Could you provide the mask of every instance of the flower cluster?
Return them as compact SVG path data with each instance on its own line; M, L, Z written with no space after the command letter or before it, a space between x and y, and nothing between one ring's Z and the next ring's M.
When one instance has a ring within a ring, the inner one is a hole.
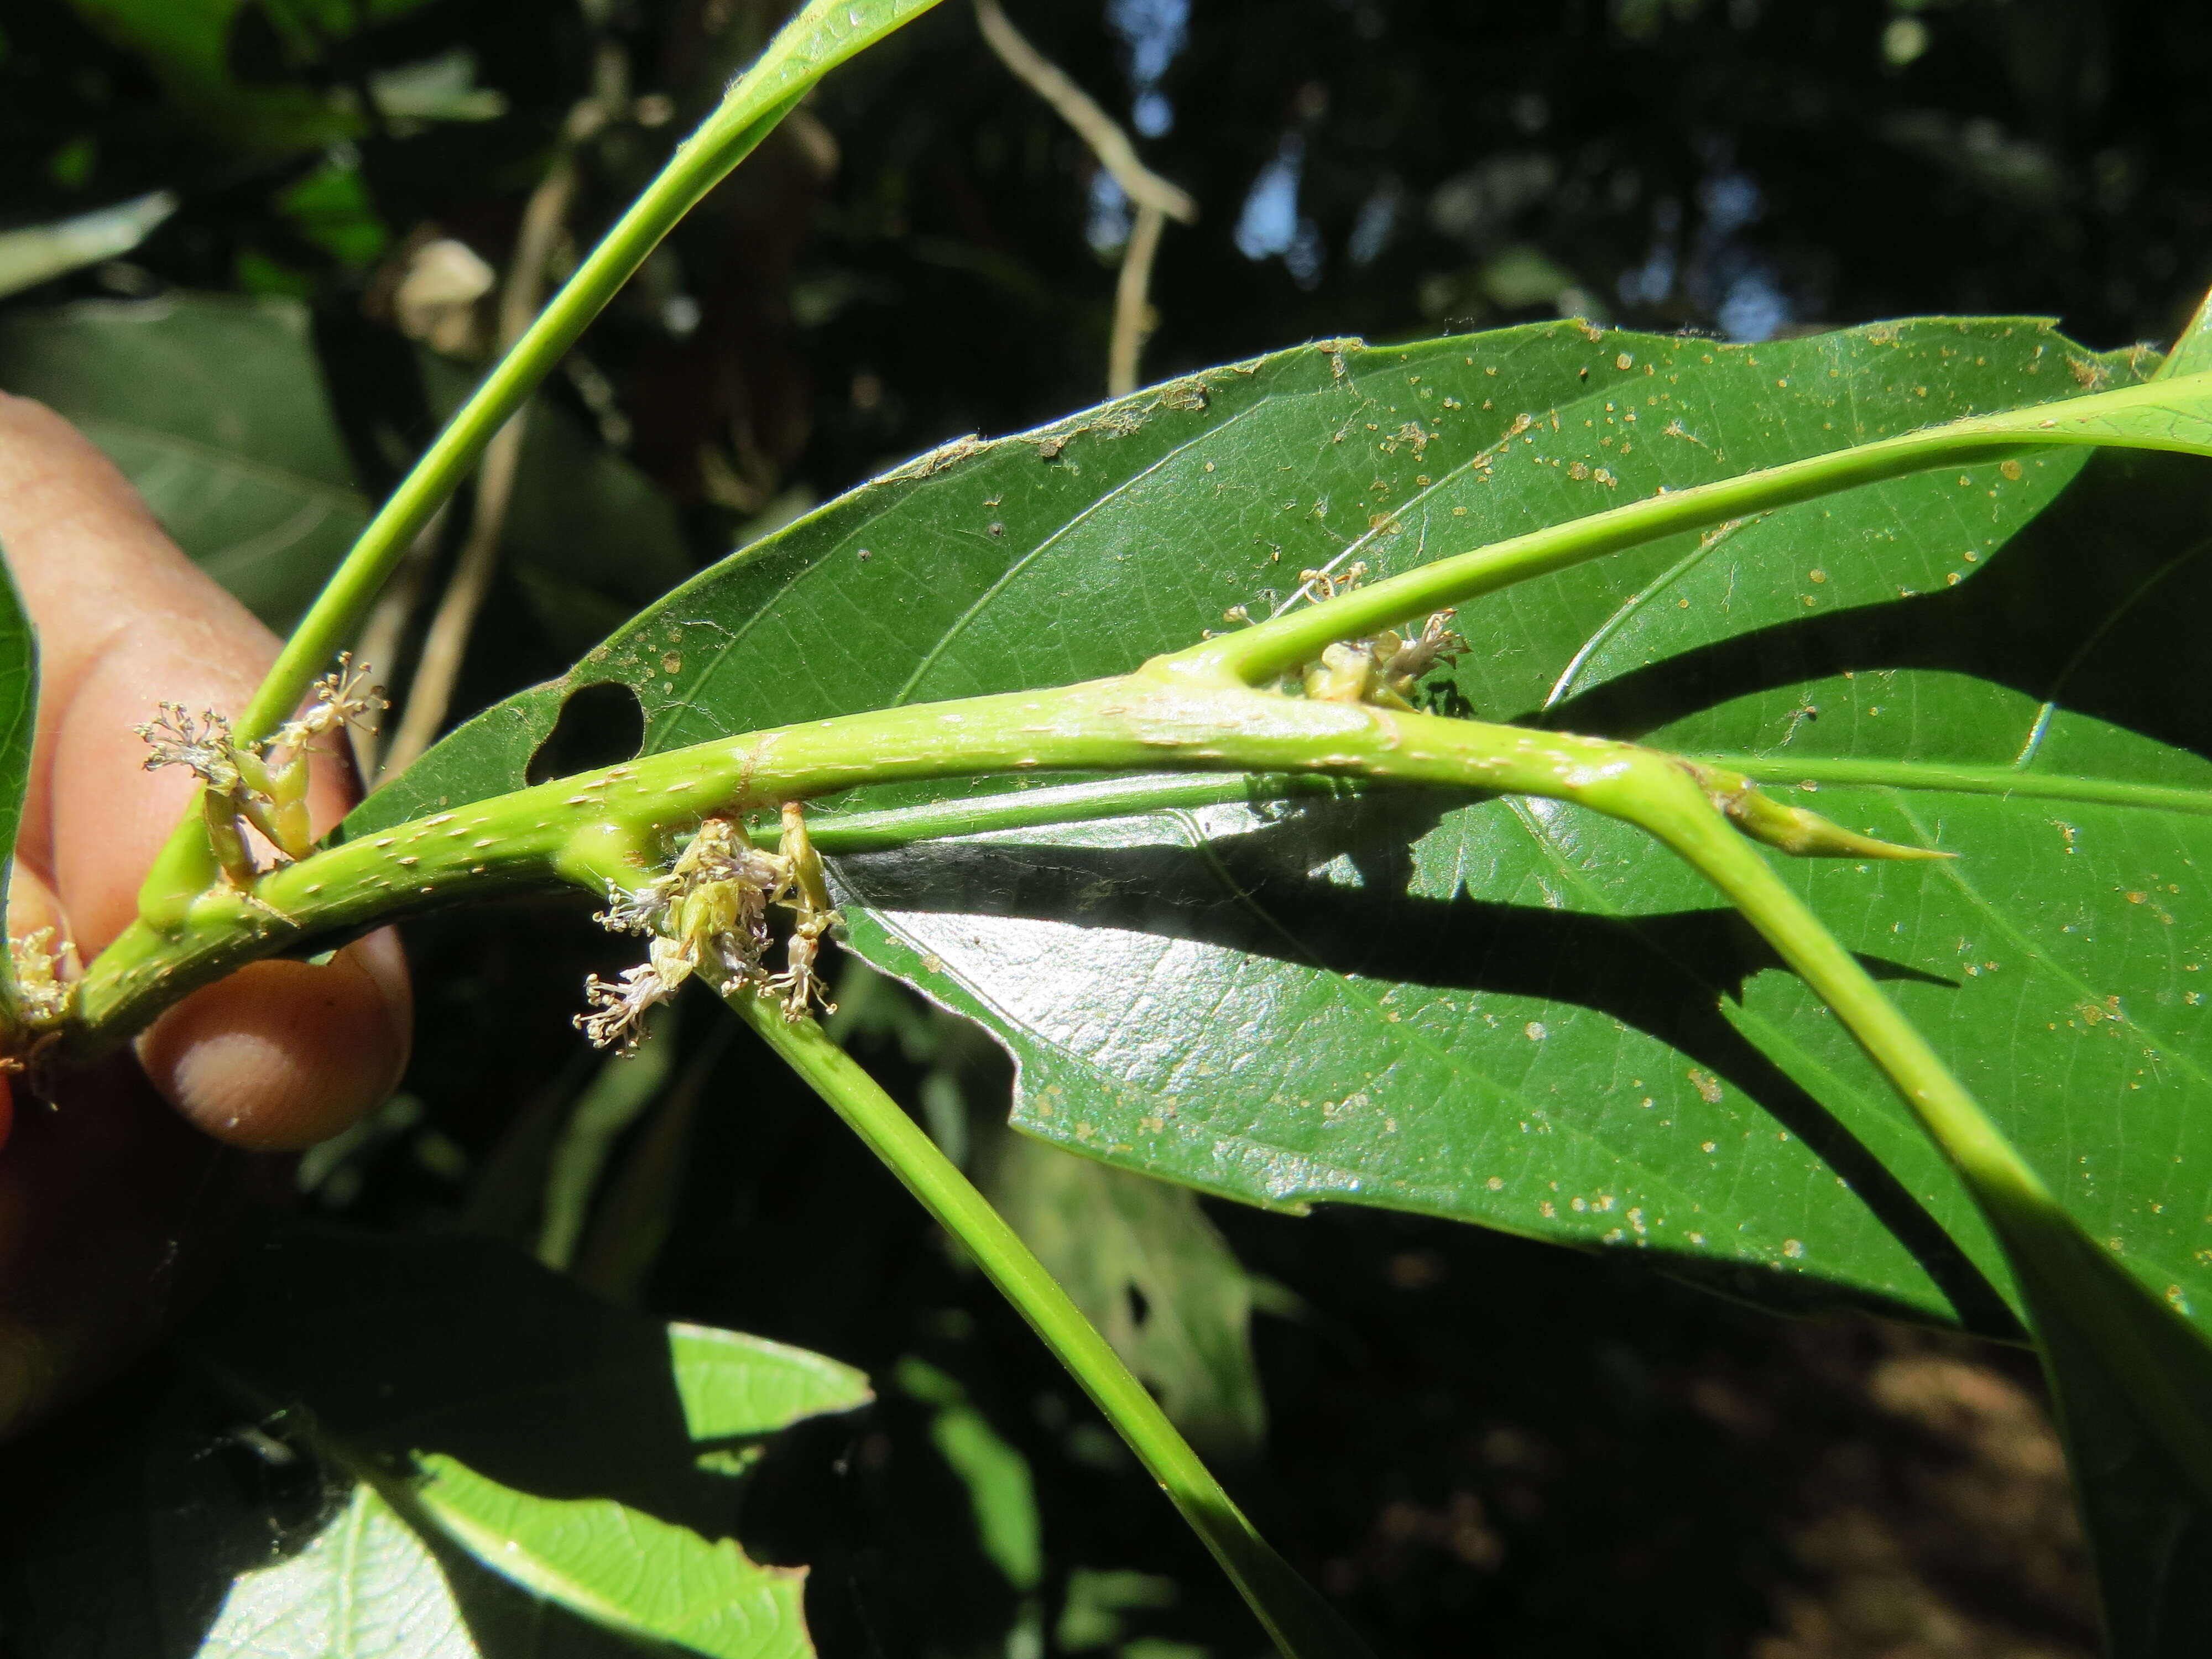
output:
M370 685L368 672L343 653L337 670L316 682L307 708L258 744L239 745L228 717L209 709L195 719L180 703L162 702L156 719L134 728L149 747L147 770L181 765L203 781L203 808L213 849L226 876L240 887L250 885L259 872L245 833L247 824L260 831L284 860L303 859L313 848L307 800L310 753L317 741L353 725L369 729L369 720L386 706L381 688Z
M584 988L590 1011L574 1020L594 1045L630 1054L642 1038L644 1017L697 973L724 993L743 986L781 998L787 1019L800 1020L814 1003L832 1012L816 969L820 941L841 920L830 902L820 862L808 837L799 802L783 807L781 846L773 854L757 848L735 818L708 818L668 872L633 890L611 891L607 908L596 918L611 931L648 936L647 960L611 981L590 975ZM784 972L770 975L763 964L774 940L767 914L773 905L793 913Z
M1466 641L1448 625L1455 613L1449 609L1430 615L1418 635L1385 630L1375 636L1329 645L1319 662L1308 666L1304 674L1304 690L1310 699L1344 702L1370 702L1398 708L1412 708L1411 696L1419 681L1440 662L1452 662L1468 648Z
M46 1046L59 1037L59 1027L71 1012L76 988L63 974L74 957L74 946L50 927L7 941L21 1029L9 1032L6 1052L0 1052L0 1075L25 1071Z

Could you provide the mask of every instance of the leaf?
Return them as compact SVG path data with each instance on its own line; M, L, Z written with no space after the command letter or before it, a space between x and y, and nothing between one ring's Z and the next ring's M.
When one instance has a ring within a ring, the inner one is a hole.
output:
M677 508L666 494L627 459L611 452L565 409L542 398L532 405L502 544L511 573L556 650L580 652L621 618L687 579L695 569ZM442 422L460 406L473 386L454 364L425 352L420 357L432 404Z
M809 1653L799 1593L805 1569L757 1566L728 1538L732 1483L702 1458L715 1448L755 1440L809 1417L852 1409L871 1397L860 1374L823 1357L739 1334L658 1322L585 1298L519 1255L492 1244L365 1240L297 1228L264 1243L193 1332L194 1343L233 1393L299 1430L322 1455L362 1476L385 1499L490 1571L592 1621L722 1658ZM382 1526L373 1509L356 1507L350 1525ZM322 1582L301 1568L299 1585Z
M359 132L361 116L305 84L265 85L237 78L231 66L232 32L244 8L240 0L74 0L77 12L113 43L140 56L176 110L188 122L246 152L277 153L326 143ZM403 16L428 0L374 0L365 6L320 3L266 8L265 17L295 60L319 58L336 43L363 27Z
M2160 379L2212 369L2212 293L2209 293L2191 315L2158 372Z
M610 1628L720 1659L775 1659L811 1655L801 1599L805 1570L758 1566L729 1539L715 1543L607 1499L554 1500L519 1492L485 1479L454 1458L431 1454L417 1459L425 1476L410 1498L434 1522L483 1562L529 1590Z
M610 1057L601 1064L592 1079L572 1105L556 1142L550 1147L544 1189L544 1207L536 1254L547 1267L562 1271L572 1267L600 1176L617 1139L651 1103L670 1076L672 1045L665 1040L641 1049L635 1057ZM656 1035L665 1039L672 1036L664 1019Z
M88 301L0 318L0 384L48 403L88 433L121 468L182 549L274 629L287 629L310 602L369 518L317 360L307 310L294 301L190 294L146 302ZM556 649L581 650L604 629L688 576L692 566L675 507L655 485L555 404L533 404L503 544L512 574ZM465 374L426 354L423 376L434 408L448 413L469 390Z
M482 1652L433 1553L372 1488L360 1485L327 1528L292 1559L240 1576L233 1584L197 1651L199 1659L310 1659L311 1656L345 1654L358 1659L477 1659Z
M82 301L52 309L15 312L0 319L0 384L46 402L82 429L129 477L173 539L265 622L280 629L304 608L368 518L313 348L307 311L293 301L183 295L154 301Z
M129 252L179 208L179 198L169 191L157 191L97 210L46 224L28 226L0 234L0 297L17 293L67 272Z
M36 636L0 549L0 915L4 915L5 881L10 873L27 787L36 726L38 684L38 650ZM0 1019L14 1019L18 1007L12 953L0 948ZM13 930L1 929L11 939Z
M1522 584L1462 619L1477 642L1437 701L1724 758L1877 836L1960 853L1936 865L1795 865L1787 878L1879 975L2106 1255L2064 1243L2021 1255L2125 1654L2160 1654L2201 1638L2207 1360L2206 1073L2212 731L2189 667L2211 583L2197 460L2045 451L1824 498ZM1264 1202L1334 1196L1432 1210L1546 1237L1648 1250L1672 1270L1782 1303L1844 1296L2014 1334L2019 1291L1980 1215L1834 1019L1688 877L1626 828L1542 802L1479 804L1401 793L1277 807L1210 805L842 859L837 875L859 950L1000 1032L1023 1067L1017 1122L1108 1159ZM569 689L612 678L637 690L653 748L853 708L1071 680L1127 668L1238 604L1279 602L1267 572L1360 559L1382 574L1586 512L1958 416L2104 386L2151 367L2140 355L2094 358L2036 325L1900 324L1752 349L1548 328L1362 355L1339 345L1230 370L997 446L956 445L854 495L678 593L551 688L495 711L424 770L441 806L522 763ZM2196 402L2158 386L2124 398L2112 432L2195 449ZM873 791L869 805L958 793Z
M1042 1524L1029 1461L991 1425L957 1380L917 1358L902 1359L896 1376L902 1391L935 1407L930 1431L932 1443L966 1489L981 1549L1013 1589L1024 1594L1037 1589L1043 1575Z
M1261 1452L1267 1418L1250 1344L1251 1289L1243 1268L1191 1190L1135 1176L1023 1136L1002 1133L981 1183L988 1196L1134 1372L1150 1386L1170 1416L1197 1448L1212 1455L1249 1460Z
M1565 1242L1653 1250L1673 1269L1784 1304L1844 1296L2010 1332L2002 1260L1952 1176L1873 1073L1698 880L1624 829L1562 809L1401 793L1276 811L1231 805L1018 832L836 860L856 950L1000 1032L1022 1066L1016 1123L1066 1146L1226 1195L1291 1207L1326 1196L1428 1211ZM1191 378L1014 439L949 446L819 511L672 594L556 683L488 712L360 811L349 833L513 787L571 690L612 680L637 692L654 750L787 720L1125 671L1249 606L1286 601L1307 567L1364 562L1379 574L1641 495L2124 376L2033 321L1902 324L1752 349L1547 325L1380 350L1332 342ZM1945 579L1991 558L2079 470L2079 456L2049 451L1966 474L1912 477L1620 556L1516 587L1461 620L1478 643L1448 690L1489 716L1527 715L1654 661L1747 635L1750 660L1776 669L1756 630L1882 615L1903 586L1954 606ZM1950 936L1932 963L1886 926L1955 872L1827 866L1796 878L1881 911L1886 972L1933 975L1959 960ZM1794 679L1755 732L1714 731L1711 746L1800 744ZM1560 720L1633 734L1659 723L1636 709L1590 720L1578 701ZM856 807L959 794L958 785L870 791ZM1863 723L1946 757L1931 728ZM2077 600L2058 625L2092 628Z
M805 1653L794 1568L751 1568L725 1539L745 1484L728 1478L764 1437L814 1416L851 1410L871 1398L861 1375L824 1357L738 1333L657 1322L586 1297L517 1251L475 1241L388 1238L284 1223L254 1243L183 1333L183 1344L216 1389L187 1380L127 1396L155 1402L86 1429L82 1444L48 1449L71 1463L70 1487L0 1570L0 1621L26 1656L182 1654L254 1659L618 1659L659 1620L693 1652ZM601 1623L512 1583L513 1557L526 1548L534 1571L568 1575ZM603 1575L641 1562L644 1546L694 1574L684 1581L638 1581L634 1599ZM728 1594L757 1614L743 1642L705 1604Z
M2120 1276L2092 1242L2076 1233L2016 1254L2098 1576L2109 1649L2119 1659L2175 1659L2201 1652L2212 1621L2212 1497L2203 1480L2209 1401L2212 1401L2212 1347L2139 1285ZM2156 1416L2143 1410L2147 1379L2180 1409Z

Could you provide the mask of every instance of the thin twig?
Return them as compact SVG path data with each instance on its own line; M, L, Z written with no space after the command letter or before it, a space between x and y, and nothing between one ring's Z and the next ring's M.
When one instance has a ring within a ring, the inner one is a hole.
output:
M1165 222L1162 211L1151 203L1139 204L1117 280L1115 312L1109 355L1109 397L1121 397L1135 390L1139 383L1139 364L1142 348L1158 320L1148 297L1150 276Z
M1119 275L1109 360L1109 395L1119 397L1136 389L1140 349L1154 320L1148 298L1150 279L1165 218L1188 224L1198 219L1198 204L1189 194L1143 165L1124 129L1065 73L1042 55L1011 22L997 0L973 0L980 27L987 42L1012 72L1042 98L1081 137L1137 210Z
M499 549L514 492L528 415L526 403L513 415L485 447L470 531L426 635L398 728L378 775L402 772L428 747L445 720L473 625L496 572ZM596 97L580 103L553 165L527 202L499 305L498 345L501 355L511 349L533 321L542 300L547 267L578 183L575 143L603 120Z

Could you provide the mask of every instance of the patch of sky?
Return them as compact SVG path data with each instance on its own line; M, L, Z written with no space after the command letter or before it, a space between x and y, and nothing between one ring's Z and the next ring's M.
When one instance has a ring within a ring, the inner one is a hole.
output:
M1734 341L1756 343L1771 338L1793 317L1790 303L1764 270L1747 271L1732 283L1717 311L1716 319L1724 337Z
M1674 289L1678 267L1677 238L1680 222L1680 204L1670 198L1657 203L1654 215L1654 239L1643 264L1622 272L1618 280L1618 292L1624 304L1656 306L1664 301Z
M1085 229L1085 238L1093 250L1103 257L1116 254L1127 244L1132 230L1132 207L1125 192L1111 173L1102 167L1094 171L1091 181Z
M1317 225L1298 213L1298 198L1305 152L1304 138L1296 131L1284 134L1275 155L1263 166L1247 195L1235 231L1235 246L1249 259L1257 261L1280 256L1291 275L1302 288L1311 288L1320 281L1325 258Z
M1109 29L1122 43L1127 53L1127 71L1133 94L1131 123L1140 136L1158 138L1171 130L1175 119L1172 104L1159 88L1165 73L1188 40L1189 0L1107 0L1106 20Z
M1715 157L1713 167L1698 190L1701 216L1682 284L1690 300L1711 313L1725 338L1751 343L1769 339L1794 319L1794 307L1771 262L1740 239L1742 232L1761 217L1763 194L1752 175Z

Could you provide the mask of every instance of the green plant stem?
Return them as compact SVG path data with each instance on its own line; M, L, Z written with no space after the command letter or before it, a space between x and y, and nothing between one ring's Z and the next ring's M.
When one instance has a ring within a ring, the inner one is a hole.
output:
M1689 758L1735 770L1764 782L1784 784L1803 781L1841 787L1884 787L2049 799L2212 817L2212 789L2171 787L2056 773L2024 772L2012 768L1888 760L1701 754Z
M1675 763L1632 745L1564 734L1131 676L1044 690L885 709L719 740L468 805L337 847L264 875L249 896L217 881L194 894L160 926L136 921L94 959L79 988L80 1022L65 1048L84 1057L121 1041L184 994L257 957L325 944L410 910L564 880L597 890L635 884L667 857L669 838L712 814L743 812L866 784L1000 772L1179 770L1337 775L1573 798L1585 782L1621 765Z
M295 711L309 687L352 635L422 527L466 476L495 436L678 222L773 130L823 74L937 3L931 0L811 0L786 25L594 248L454 416L364 530L293 632L232 729L241 748L264 739ZM164 927L176 925L179 889L196 889L211 868L196 800L158 857L140 897L141 913Z
M817 817L810 826L817 847L826 854L846 854L893 849L922 842L1224 805L1277 805L1301 799L1350 799L1363 793L1354 781L1308 775L1247 774L1226 777L1200 775L1143 774L1082 784L1017 790L902 808ZM2212 817L2212 789L2177 787L2063 774L2024 773L2008 767L1700 752L1680 756L1687 763L1738 772L1765 784L1821 785L2009 796Z
M2105 1255L2061 1206L2046 1185L1943 1064L1925 1039L1776 872L1762 854L1729 828L1693 785L1649 774L1607 781L1583 797L1587 804L1636 824L1663 842L1717 886L1850 1030L1959 1174L2014 1264L2038 1333L2063 1321L2090 1345L2199 1498L2212 1505L2212 1427L2180 1380L2207 1364L2202 1351L2177 1365L2169 1357L2176 1346L2204 1346L2196 1331L2176 1318L2130 1273Z
M1140 1382L1006 1221L901 1107L811 1018L788 1022L775 1001L740 988L727 998L731 1006L810 1085L969 1254L1098 1407L1228 1574L1283 1654L1299 1659L1366 1655L1367 1649L1301 1577L1262 1539Z
M1652 540L1932 469L1990 461L2033 447L2098 444L2212 454L2212 424L2196 405L2212 388L2212 374L2198 374L1935 426L1679 491L1668 491L1448 557L1152 660L1149 672L1260 684L1313 661L1328 646Z
M291 714L309 685L342 648L423 525L467 476L489 442L685 213L764 138L796 100L787 97L763 109L748 92L748 76L674 155L456 413L368 524L294 631L234 726L241 744L264 738Z
M668 858L672 837L715 812L736 813L864 784L998 772L1182 769L1345 777L1561 799L1634 823L1666 842L1717 885L1847 1024L1960 1173L2035 1295L2038 1328L2065 1320L2098 1354L2112 1355L2121 1385L2188 1479L2212 1502L2212 1443L2171 1380L2187 1367L2158 1361L2157 1345L2185 1342L2195 1363L2203 1346L2123 1269L2102 1257L1911 1025L1713 805L1682 760L1630 744L1139 674L1048 690L887 709L720 740L467 805L340 846L265 876L249 896L217 885L195 898L167 931L137 922L97 957L79 988L80 1020L64 1036L58 1061L81 1062L119 1042L190 989L259 956L328 941L403 911L510 887L567 881L598 891L635 885Z
M935 3L933 0L896 0L855 6L848 0L813 0L790 20L588 255L453 418L371 521L299 624L234 727L241 744L265 737L291 714L309 685L343 644L422 526L463 479L489 441L679 221L771 131L823 74Z

